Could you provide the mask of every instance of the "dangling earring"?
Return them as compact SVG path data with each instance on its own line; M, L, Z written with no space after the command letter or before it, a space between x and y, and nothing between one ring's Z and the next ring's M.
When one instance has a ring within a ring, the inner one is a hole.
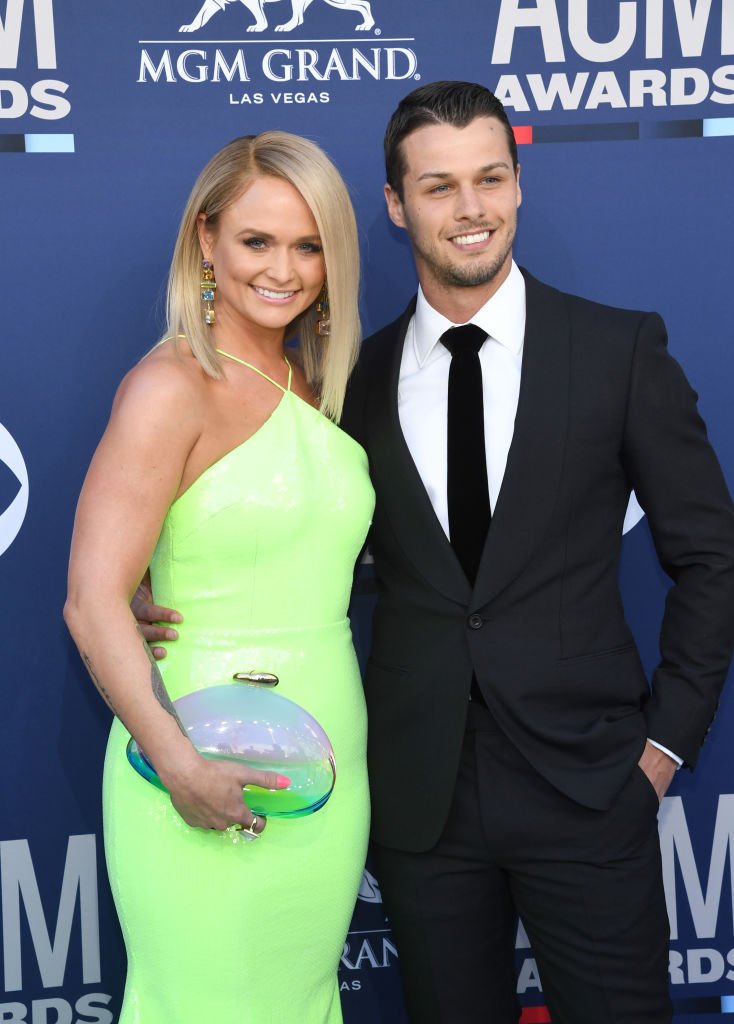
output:
M217 285L214 277L213 266L209 260L204 259L202 262L202 277L200 285L200 294L203 322L207 325L213 325L216 321L216 314L214 306L215 292Z
M326 280L316 304L316 311L317 315L316 322L316 331L319 336L329 336L331 327L328 291Z

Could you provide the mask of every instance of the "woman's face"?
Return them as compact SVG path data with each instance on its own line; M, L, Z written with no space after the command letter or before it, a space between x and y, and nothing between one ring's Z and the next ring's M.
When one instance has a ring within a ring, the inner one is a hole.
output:
M272 332L282 336L285 327L316 301L324 282L325 270L321 242L313 215L299 192L289 183L280 178L256 177L243 194L221 213L216 231L207 230L205 215L200 215L199 234L203 255L212 263L217 284L215 309L217 325L255 333Z

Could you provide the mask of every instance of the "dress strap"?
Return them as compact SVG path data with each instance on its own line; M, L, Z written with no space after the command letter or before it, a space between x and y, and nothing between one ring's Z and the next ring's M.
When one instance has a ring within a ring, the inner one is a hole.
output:
M288 377L287 386L284 387L256 366L217 347L216 352L250 369L272 384L277 388L285 393L291 391L292 377L292 365L284 354L283 358L288 368Z

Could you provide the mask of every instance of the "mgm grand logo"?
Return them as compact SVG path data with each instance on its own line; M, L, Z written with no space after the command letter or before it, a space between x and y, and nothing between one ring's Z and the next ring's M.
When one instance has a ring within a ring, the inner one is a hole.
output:
M247 32L263 32L270 26L265 14L265 4L276 0L205 0L191 23L182 25L178 31L182 33L197 32L230 3L239 2L255 19L253 24L247 25ZM329 5L343 11L358 13L362 19L356 27L356 31L369 31L374 28L375 22L372 14L370 0L325 0ZM290 0L291 17L286 21L273 27L276 32L290 32L304 23L304 13L314 0Z
M284 47L272 48L273 39L206 39L199 41L190 37L205 27L230 4L239 3L246 9L246 31L255 35L270 30L289 34L304 24L304 16L315 0L280 0L290 15L287 20L271 25L265 9L276 0L203 0L192 21L178 27L183 40L147 40L141 44L138 83L249 84L264 91L230 92L228 102L232 104L291 103L328 103L332 97L328 91L310 92L305 84L294 91L268 91L272 83L321 83L368 80L381 81L420 80L414 37L403 37L391 30L389 45L379 45L381 30L376 24L370 0L325 0L326 4L351 18L355 39L343 38L349 23L339 18L339 36L307 40L308 47L287 40ZM376 45L365 45L368 32Z

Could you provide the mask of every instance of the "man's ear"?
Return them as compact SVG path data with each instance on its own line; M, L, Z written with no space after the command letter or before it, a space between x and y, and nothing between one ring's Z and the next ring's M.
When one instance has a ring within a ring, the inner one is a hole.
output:
M397 226L401 228L406 228L403 206L403 204L397 192L388 183L384 187L384 192L388 214L392 222Z

